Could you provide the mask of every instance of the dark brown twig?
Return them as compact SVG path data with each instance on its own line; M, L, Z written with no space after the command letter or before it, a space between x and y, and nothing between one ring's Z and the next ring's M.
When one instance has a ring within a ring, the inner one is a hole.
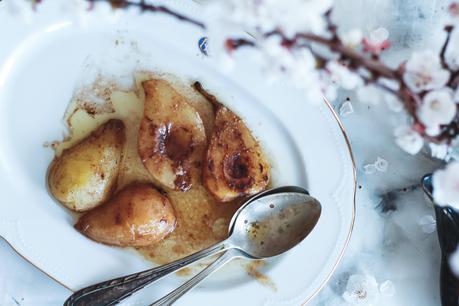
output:
M135 7L139 8L141 12L157 12L166 14L175 18L181 21L185 21L192 24L197 26L205 30L205 24L192 18L176 12L164 6L158 5L154 5L145 3L145 1L135 2L127 0L86 0L91 4L98 2L106 2L111 4L115 8L124 8Z
M447 34L447 36L444 42L440 52L440 57L443 68L447 69L449 68L446 62L445 55L446 51L450 41L451 35L451 33L453 29L453 27L449 25L450 26L445 26L445 30Z
M331 19L332 9L329 9L324 15L325 19L327 23L327 29L332 35L332 39L336 41L340 41L340 40L337 33L337 28L336 24L333 23Z

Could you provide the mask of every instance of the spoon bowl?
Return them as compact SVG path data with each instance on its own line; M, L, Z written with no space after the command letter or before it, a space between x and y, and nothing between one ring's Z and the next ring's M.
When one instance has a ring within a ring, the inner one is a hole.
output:
M287 186L265 192L250 199L236 212L231 221L229 229L229 238L221 243L222 250L226 252L206 268L189 280L168 294L151 304L150 306L169 306L186 293L191 290L207 277L234 258L243 257L251 259L264 259L279 255L286 252L296 246L308 236L319 220L321 213L321 204L305 190L299 187L291 187Z
M268 194L248 203L242 207L230 224L230 236L227 241L238 249L244 252L246 256L255 259L260 259L267 258L279 255L294 247L304 239L312 231L319 219L321 212L321 205L317 200L305 193L293 192L286 192Z

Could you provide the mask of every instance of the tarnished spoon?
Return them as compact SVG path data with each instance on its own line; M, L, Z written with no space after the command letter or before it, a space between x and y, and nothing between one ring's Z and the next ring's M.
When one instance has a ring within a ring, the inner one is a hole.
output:
M99 283L80 290L73 294L64 304L65 306L76 305L83 306L98 305L114 305L137 291L158 280L199 260L230 249L235 249L251 258L265 258L277 255L293 247L306 237L318 221L321 211L321 206L319 202L310 196L306 190L300 187L286 186L269 190L256 195L245 202L232 218L229 229L229 238L208 248L171 263L141 272ZM269 233L279 239L277 243L268 236L262 240L258 239ZM276 230L271 234L273 223L277 226Z
M163 306L170 305L214 272L233 259L239 257L253 259L264 259L279 255L291 249L308 236L317 223L321 213L321 206L319 202L304 192L282 192L259 197L243 206L233 217L229 230L229 238L223 242L225 253L205 269L188 281L170 293L155 302L150 306Z

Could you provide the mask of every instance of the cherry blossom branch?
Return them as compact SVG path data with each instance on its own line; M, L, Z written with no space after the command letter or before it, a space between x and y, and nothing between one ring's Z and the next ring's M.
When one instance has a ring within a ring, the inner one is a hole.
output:
M286 37L279 31L273 31L265 34L265 37L275 36L276 35L280 37L282 45L288 48L293 48L298 46L298 42L305 41L311 41L326 46L331 50L339 54L344 59L351 61L351 64L355 64L356 66L363 67L380 77L391 79L400 79L401 75L398 71L390 68L381 62L381 61L366 57L360 53L351 48L344 46L339 40L326 38L310 33L301 33L297 34L291 39ZM237 38L239 39L228 39L226 43L228 48L231 50L235 50L241 47L248 46L255 47L257 43L244 39Z
M428 140L434 142L450 142L455 136L459 135L459 113L451 123L443 127L442 132L436 136L430 136L426 133L425 128L418 118L417 109L426 93L425 91L418 93L413 92L405 83L403 79L403 64L397 69L393 69L381 62L377 56L367 57L364 54L346 46L336 37L328 38L310 33L298 33L292 38L288 38L279 31L273 31L265 34L265 37L276 36L280 37L281 41L281 45L289 49L307 47L312 51L310 44L304 42L313 42L327 47L332 51L340 55L340 60L344 61L348 61L348 68L358 73L359 68L364 68L371 73L371 77L361 76L367 83L373 83L377 86L397 96L403 102L405 109L413 119L415 129ZM450 71L450 79L447 85L451 87L457 87L459 80L459 70L453 72L446 63L445 54L448 47L451 35L454 27L448 25L445 29L447 36L440 52L441 63L444 69ZM232 51L242 47L257 47L256 42L245 39L235 38L237 39L227 39L226 44L227 48ZM396 81L399 85L399 90L394 90L377 81L380 78L385 78ZM328 59L319 56L313 52L314 56L321 61L327 61Z
M446 34L447 32L447 36L444 42L440 52L440 57L442 65L444 68L448 69L448 66L446 62L445 55L446 51L450 41L451 35L452 29L453 31L453 26L446 26L445 29Z
M429 136L424 125L418 117L418 110L423 100L431 91L426 88L419 90L413 90L413 84L406 84L404 77L406 71L405 63L396 68L392 68L382 62L379 58L379 52L390 46L389 41L375 49L365 38L362 42L364 46L363 50L357 50L343 43L337 32L337 27L331 20L331 8L322 15L326 23L326 29L329 35L323 36L308 32L298 33L290 38L278 29L260 35L266 38L274 36L280 38L280 45L289 50L308 48L320 64L316 69L327 69L327 63L336 59L329 59L314 52L313 44L327 47L330 51L338 56L339 61L346 65L348 69L356 73L368 84L373 84L398 97L402 102L406 110L413 119L413 126L417 132L429 140L437 142L444 141L449 141L459 134L459 112L449 124L441 126L441 132L436 136ZM126 9L130 7L136 7L142 12L155 12L162 13L204 29L207 29L204 23L174 11L164 6L159 5L147 4L145 0L138 1L132 0L87 0L92 6L99 1L109 3L115 8ZM454 27L449 25L445 29L447 36L441 49L439 56L441 67L449 72L449 78L445 86L454 89L459 83L459 70L453 70L449 68L446 58L446 54ZM232 52L243 47L249 47L258 48L257 41L244 38L230 38L225 41L227 51ZM395 90L380 82L382 78L391 80L398 84L399 89ZM42 0L34 0L36 5Z
M348 62L350 69L357 72L360 68L364 68L371 73L371 78L363 77L367 83L373 82L378 86L396 95L404 102L405 108L417 122L415 101L419 99L408 92L406 86L403 86L403 81L401 71L389 67L380 61L378 55L368 57L364 54L344 45L337 35L337 26L332 22L331 17L332 10L328 10L324 15L327 23L327 29L331 34L331 38L324 37L311 33L298 33L292 38L288 38L280 30L275 30L264 34L265 38L273 36L277 36L281 38L281 44L285 47L290 49L299 47L306 42L309 49L312 50L309 44L311 42L328 47L333 52L339 54L341 60ZM143 12L159 12L168 14L182 21L185 21L205 29L205 24L175 12L165 7L146 4L144 0L138 2L134 2L127 0L86 0L91 3L100 2L108 2L117 8L138 7ZM226 39L226 47L230 52L243 47L257 47L256 41L243 38ZM401 91L396 91L376 81L380 78L385 78L397 81L400 85ZM322 61L325 63L328 59L321 57ZM317 54L314 55L319 58Z
M201 22L189 17L174 11L164 6L158 5L147 4L144 0L137 2L126 0L87 0L92 6L97 2L104 2L109 3L115 8L121 8L126 9L130 7L134 7L138 8L142 12L154 12L163 13L167 15L171 16L181 21L184 21L204 29L206 28L204 23Z

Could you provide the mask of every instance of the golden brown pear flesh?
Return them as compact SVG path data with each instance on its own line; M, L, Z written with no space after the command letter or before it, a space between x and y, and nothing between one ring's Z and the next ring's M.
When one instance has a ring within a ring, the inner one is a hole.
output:
M214 128L206 154L205 163L203 171L204 183L208 191L220 202L228 202L240 197L252 195L262 191L266 188L270 180L269 176L270 166L263 153L260 146L240 117L218 102L214 96L206 93L199 83L195 83L195 88L214 104L216 111Z
M151 245L163 239L175 229L176 219L174 209L166 196L158 191L152 184L144 183L135 183L127 186L116 194L107 203L88 212L80 218L75 227L79 231L84 235L93 240L105 244L125 247L130 246L137 247Z
M142 83L145 93L145 101L144 116L141 122L138 138L138 151L144 165L154 179L163 186L171 189L185 191L190 189L193 183L200 179L200 170L207 140L203 123L199 114L166 80L152 79Z
M61 155L55 158L50 167L48 177L48 182L50 191L55 198L61 203L72 210L80 212L89 210L105 202L113 193L116 188L118 174L123 153L123 148L125 141L125 126L121 120L112 119L108 121L87 137L75 145L63 151Z

